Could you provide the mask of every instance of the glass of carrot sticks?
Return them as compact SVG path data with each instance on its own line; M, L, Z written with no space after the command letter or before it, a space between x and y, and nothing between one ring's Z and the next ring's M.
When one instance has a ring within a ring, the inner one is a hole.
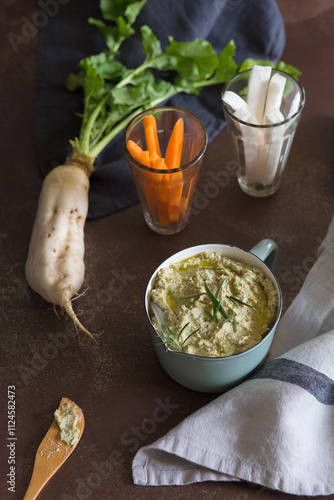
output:
M207 145L207 133L201 121L193 114L185 109L169 106L162 106L149 109L139 114L129 123L124 132L123 139L123 148L134 178L146 223L152 230L160 234L170 235L181 231L187 223L189 218L192 200L200 168Z
M257 197L264 197L275 193L280 185L290 149L305 101L305 94L303 88L291 75L268 66L255 65L252 69L240 73L226 83L222 93L222 102L232 146L238 165L237 176L240 187L247 194Z

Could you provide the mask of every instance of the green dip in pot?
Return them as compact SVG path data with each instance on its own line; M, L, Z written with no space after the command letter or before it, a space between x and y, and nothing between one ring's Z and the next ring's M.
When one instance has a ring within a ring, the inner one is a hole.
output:
M159 306L164 314L165 326L161 328L150 307L150 314L153 325L170 349L182 351L189 354L210 357L222 357L237 354L250 348L260 342L275 322L278 310L278 294L271 280L259 269L247 263L238 262L225 257L219 252L204 252L159 270L149 300Z

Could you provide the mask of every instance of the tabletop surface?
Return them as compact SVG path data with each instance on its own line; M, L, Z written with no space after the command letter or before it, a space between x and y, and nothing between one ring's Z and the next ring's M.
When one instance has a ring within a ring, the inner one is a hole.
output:
M52 422L54 412L63 396L72 399L84 410L86 426L83 436L76 450L38 497L43 500L83 498L106 499L196 499L285 500L289 495L246 483L210 482L178 487L143 487L133 485L131 471L132 459L139 448L158 439L189 415L212 400L216 396L186 389L172 380L159 365L150 337L143 304L145 287L152 272L168 256L188 246L205 243L227 243L248 249L264 238L274 239L280 247L276 275L281 284L285 310L296 295L315 260L333 214L334 116L333 84L334 8L332 0L294 2L283 0L278 1L286 23L286 47L282 59L302 70L301 82L306 92L306 104L294 141L281 187L275 195L264 199L254 199L241 192L233 172L225 176L226 182L213 192L210 188L211 173L227 172L232 156L226 129L221 132L208 147L197 186L201 200L187 227L178 234L166 237L154 233L145 224L139 203L107 217L88 222L85 229L85 254L86 272L83 290L88 289L76 302L86 325L95 332L103 332L97 344L82 334L79 339L69 321L29 289L24 277L24 266L42 180L36 162L33 133L33 115L36 81L36 59L37 37L33 36L15 54L6 37L10 31L19 33L22 17L31 15L35 8L34 0L5 0L0 7L0 107L1 111L0 256L0 329L1 357L0 370L1 498L23 498L31 477L36 450ZM15 493L9 493L5 478L9 472L7 439L8 421L7 414L8 388L15 393ZM174 406L163 422L156 422L152 417L159 403L168 401ZM148 420L156 425L144 425Z

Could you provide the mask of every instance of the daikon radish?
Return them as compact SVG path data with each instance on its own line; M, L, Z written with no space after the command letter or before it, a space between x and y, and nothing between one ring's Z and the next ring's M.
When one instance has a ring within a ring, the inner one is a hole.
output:
M278 170L283 142L284 132L284 126L276 126L265 130L265 145L259 145L257 155L257 163L256 180L263 185L267 186L273 183ZM286 83L286 78L277 73L271 78L268 88L266 103L264 122L265 125L275 125L284 121L284 116L280 110L284 90Z
M222 97L223 102L229 106L235 111L239 110L241 108L246 110L249 111L249 109L248 105L244 99L233 91L225 91Z
M264 66L254 65L251 71L248 82L248 86L247 103L252 114L261 125L264 113L266 96L272 68L269 66Z
M267 174L268 164L268 160L270 145L263 143L257 143L257 153L255 171L255 183L259 184L266 185Z
M283 94L286 83L286 78L279 74L280 73L275 73L270 80L267 93L264 115L266 115L272 111L272 110L276 109L280 110L282 101Z
M84 259L84 226L88 210L89 172L84 163L71 163L71 159L67 164L53 168L44 180L39 199L38 208L31 237L25 269L26 278L31 288L38 293L47 301L64 309L77 327L92 337L94 337L80 322L72 307L72 300L78 293L83 283L85 270Z
M265 184L269 185L273 183L279 168L281 157L283 143L285 126L281 125L267 129L266 134L266 139L270 147L269 155L268 159L267 172ZM265 125L272 125L277 124L284 121L284 117L280 110L276 108L266 114L265 121Z
M242 139L243 146L244 158L239 158L239 163L245 165L245 173L247 180L247 184L251 184L255 182L255 173L257 154L257 148L258 136L261 132L261 130L257 130L253 127L241 124L239 124L240 132ZM244 108L240 108L233 114L236 118L250 124L252 120L255 121L254 116L253 118L250 111ZM240 145L237 144L235 149L240 155ZM233 138L235 139L235 135L233 134Z
M252 115L250 110L243 107L237 110L234 114L235 117L252 125L247 125L239 124L240 131L242 136L244 155L245 173L248 185L257 183L264 184L266 177L266 173L269 148L264 139L264 131L259 128L251 126L254 125L259 125L258 121ZM239 147L235 150L239 151Z
M291 104L289 111L287 115L287 118L289 118L295 114L298 110L300 105L301 97L300 93L298 92L294 97Z

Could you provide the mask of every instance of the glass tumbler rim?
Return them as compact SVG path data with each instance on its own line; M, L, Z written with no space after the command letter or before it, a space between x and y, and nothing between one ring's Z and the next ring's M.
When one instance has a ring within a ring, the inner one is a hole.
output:
M132 118L124 129L122 140L122 147L128 159L136 166L142 170L153 173L157 173L161 175L168 175L177 172L182 172L198 162L203 156L207 148L208 140L207 132L201 120L193 113L187 109L170 105L162 105L145 109ZM193 159L180 167L166 170L157 169L144 165L136 160L129 151L127 147L127 134L129 129L135 122L140 121L143 116L158 111L176 111L188 116L194 120L202 128L204 141L200 151Z
M222 98L228 87L232 83L239 78L251 72L252 68L251 68L238 73L228 80L225 84L222 90L221 95L221 99L224 112L226 112L229 117L241 124L257 129L270 129L284 125L294 120L301 112L305 104L305 91L302 85L290 74L282 70L276 68L272 68L272 72L278 73L283 76L288 78L296 84L300 91L301 99L298 109L294 114L282 121L277 123L269 124L256 124L244 121L238 118L232 113L229 110L227 106L222 99Z

